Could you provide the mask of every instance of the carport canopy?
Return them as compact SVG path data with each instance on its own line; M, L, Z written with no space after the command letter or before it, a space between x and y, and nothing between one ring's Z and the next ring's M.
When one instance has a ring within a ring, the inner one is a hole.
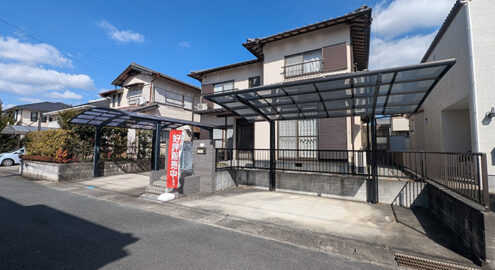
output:
M318 78L268 85L241 90L207 94L202 97L216 103L250 121L308 119L353 116L390 116L415 113L438 82L443 76L455 63L455 59L448 59L414 65L370 71L356 72L326 76Z
M166 128L175 129L187 125L199 127L211 131L213 127L198 122L152 115L145 114L104 107L95 107L83 111L70 120L69 123L81 125L88 125L95 126L95 133L93 167L94 177L100 176L97 169L99 161L101 137L101 129L105 127L118 128L126 128L135 129L154 130L152 144L151 169L157 171L159 168L161 131Z
M95 126L100 128L104 127L123 128L138 129L155 130L158 123L162 129L168 128L173 129L186 125L194 126L209 130L213 127L198 122L152 115L135 112L126 111L117 109L101 107L96 107L83 111L70 120L70 123L74 124Z
M371 178L368 184L368 202L378 203L378 192L376 126L376 116L382 117L409 114L417 112L434 87L455 63L455 59L444 60L405 66L369 71L354 72L288 82L267 85L241 90L233 90L203 95L204 98L222 106L249 121L268 121L270 125L270 190L275 190L275 120L292 120L345 117L352 116L363 116L367 117L368 126L371 127Z

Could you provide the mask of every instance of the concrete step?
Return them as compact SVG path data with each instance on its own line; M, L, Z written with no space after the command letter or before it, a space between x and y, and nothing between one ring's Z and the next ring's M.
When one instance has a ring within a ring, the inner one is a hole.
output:
M154 186L147 186L145 191L147 192L145 193L157 194L161 194L165 192L165 188L164 187Z
M166 181L154 181L153 184L153 186L158 187L166 187Z

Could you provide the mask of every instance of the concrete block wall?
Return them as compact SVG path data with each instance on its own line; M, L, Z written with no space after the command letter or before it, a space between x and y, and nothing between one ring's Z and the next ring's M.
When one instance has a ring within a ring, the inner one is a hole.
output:
M464 246L472 253L474 257L482 262L489 269L495 269L495 216L493 212L487 211L481 206L439 185L430 183L428 184L429 200L430 209L438 220L451 229L457 235L461 238Z
M193 176L200 176L199 183L199 188L200 192L215 192L214 172L215 174L215 149L213 145L211 140L194 140L192 149L193 153ZM198 154L198 148L204 148L206 152L205 154Z
M23 160L20 167L21 175L38 179L42 179L56 182L61 181L72 181L93 178L93 163L89 162L85 163L69 163L65 164ZM110 162L108 161L104 163L104 168L103 175L107 176L126 173L136 173L150 170L150 161L148 160L136 161L138 162L128 161L118 161Z

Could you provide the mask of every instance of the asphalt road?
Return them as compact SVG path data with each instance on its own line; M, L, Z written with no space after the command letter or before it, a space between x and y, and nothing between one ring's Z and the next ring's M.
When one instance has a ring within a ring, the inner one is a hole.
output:
M13 175L4 168L0 168L0 269L199 269L386 269L379 266L350 260L342 257L296 247L219 228L183 220L110 202L50 188L26 181L19 177Z

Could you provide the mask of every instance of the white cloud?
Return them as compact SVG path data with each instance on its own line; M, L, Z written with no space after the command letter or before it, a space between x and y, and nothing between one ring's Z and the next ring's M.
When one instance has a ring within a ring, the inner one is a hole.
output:
M429 0L395 0L391 1L382 1L374 7L375 13L372 25L372 35L370 47L370 59L369 63L370 69L383 68L395 66L419 63L434 37L437 31L431 32L432 27L439 27L443 22L454 4L455 0L437 0L433 1Z
M178 46L186 48L188 48L192 47L189 42L185 41L182 41L178 43Z
M23 102L30 103L39 103L44 101L44 100L37 98L24 97L20 97L19 99L18 97L18 100Z
M16 93L25 96L44 92L48 90L77 89L83 89L90 90L94 89L94 84L92 79L88 75L82 74L71 74L43 68L44 67L31 66L20 63L0 63L0 92Z
M434 37L436 32L426 35L421 35L409 36L395 40L386 40L378 38L374 38L371 40L370 65L370 69L384 68L410 64L415 64L419 63Z
M417 29L435 27L441 25L456 0L413 0L395 0L386 6L386 1L382 1L375 7L374 11L375 13L372 25L373 31L378 35L385 38L392 38L402 34L410 32Z
M51 92L45 96L55 99L59 99L64 100L66 99L71 100L79 100L83 98L82 95L81 95L67 90L62 93L58 92Z
M102 20L98 25L104 29L106 30L108 36L112 39L121 43L136 42L141 43L145 41L144 35L140 33L135 32L131 30L120 30L108 22L104 20Z
M48 44L41 43L39 44L35 44L24 42L24 43L15 38L9 37L6 38L0 37L0 59L19 61L28 64L46 64L61 67L72 67L72 63L71 60L65 57L54 47Z

